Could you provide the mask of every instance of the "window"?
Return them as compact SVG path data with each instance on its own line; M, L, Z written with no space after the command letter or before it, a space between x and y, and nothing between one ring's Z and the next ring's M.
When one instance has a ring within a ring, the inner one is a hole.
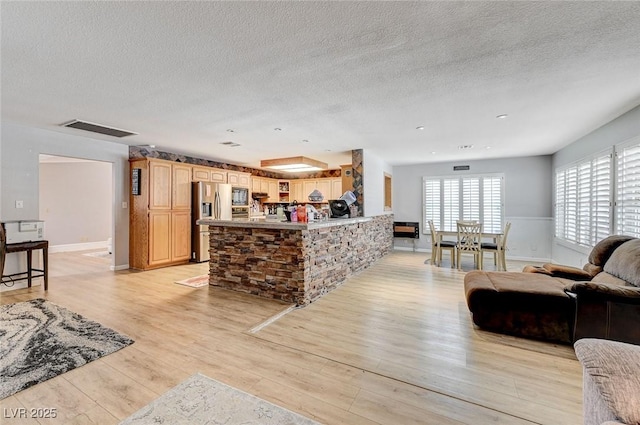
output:
M616 233L637 237L640 237L640 142L636 139L633 143L625 146L624 145L617 149L617 173L616 200L615 204L616 212Z
M584 246L594 246L597 242L610 234L611 224L611 173L612 167L611 152L609 151L581 161L570 166L556 171L555 222L555 231L556 237Z
M428 221L432 219L436 228L447 231L457 231L456 221L461 220L477 220L483 223L483 229L487 232L498 232L502 230L504 213L503 211L504 175L489 175L454 177L423 177L424 217L423 229L429 229Z

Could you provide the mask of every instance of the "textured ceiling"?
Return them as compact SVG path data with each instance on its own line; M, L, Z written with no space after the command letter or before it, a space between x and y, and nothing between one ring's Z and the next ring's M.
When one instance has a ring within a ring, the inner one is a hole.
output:
M143 2L1 2L2 120L133 145L154 144L159 149L257 168L261 159L303 155L328 162L334 168L350 161L349 149L366 148L392 165L445 161L550 154L640 104L640 2ZM116 139L58 126L75 118L140 133L124 139ZM227 140L240 144L237 148L220 145ZM459 150L458 145L473 145L473 149Z

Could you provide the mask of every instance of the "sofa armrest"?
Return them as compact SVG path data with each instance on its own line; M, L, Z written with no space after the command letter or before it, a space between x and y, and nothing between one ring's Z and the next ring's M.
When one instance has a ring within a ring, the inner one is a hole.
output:
M573 342L583 338L598 338L640 344L640 327L633 325L640 322L640 288L592 282L576 282L565 287L565 292L576 299L576 310L573 332Z
M566 293L573 296L579 300L594 297L602 300L625 303L640 304L640 288L636 287L628 286L611 285L603 283L591 282L584 282L580 281L569 285L564 289Z

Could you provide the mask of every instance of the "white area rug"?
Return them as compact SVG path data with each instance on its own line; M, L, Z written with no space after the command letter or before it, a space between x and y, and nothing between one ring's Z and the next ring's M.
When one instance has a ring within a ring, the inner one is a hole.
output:
M144 425L148 424L187 425L215 424L236 425L320 425L319 423L301 415L273 404L247 393L200 374L195 374L123 421L119 425Z
M198 276L174 282L174 283L191 287L195 287L195 288L207 286L209 283L209 275L202 275Z

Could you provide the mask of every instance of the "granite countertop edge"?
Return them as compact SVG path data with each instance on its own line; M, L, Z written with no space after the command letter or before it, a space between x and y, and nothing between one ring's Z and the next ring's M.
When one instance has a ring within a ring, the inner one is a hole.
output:
M204 225L224 227L255 228L277 229L300 230L309 230L361 223L370 221L372 217L357 217L345 219L331 219L323 221L316 221L308 223L291 222L275 220L255 219L216 220L212 219L204 219L196 221L198 225Z

